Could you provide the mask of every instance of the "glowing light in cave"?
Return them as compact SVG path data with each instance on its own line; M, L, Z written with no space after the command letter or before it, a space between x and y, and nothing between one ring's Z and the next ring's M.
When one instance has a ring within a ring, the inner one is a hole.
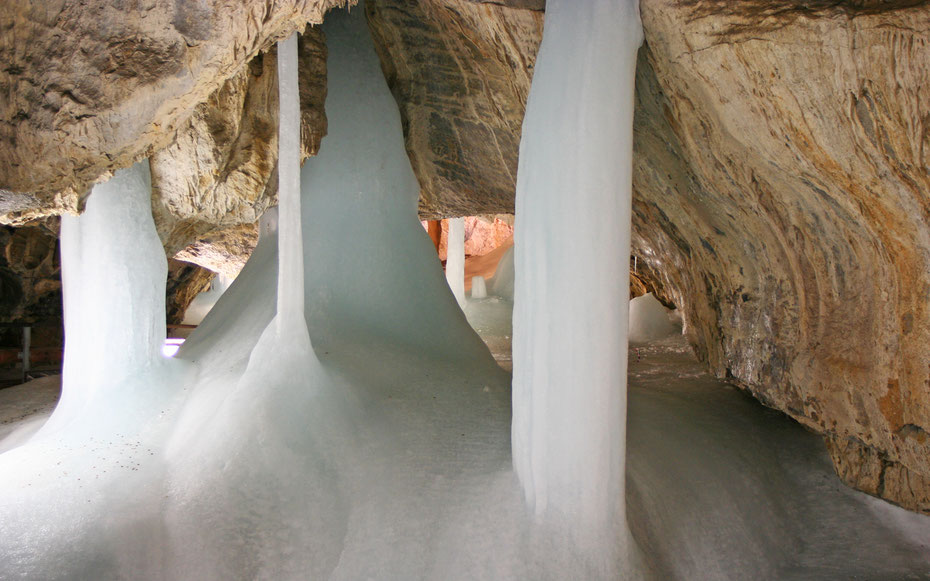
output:
M161 350L163 357L167 358L171 358L175 356L185 340L184 338L167 338L164 343Z

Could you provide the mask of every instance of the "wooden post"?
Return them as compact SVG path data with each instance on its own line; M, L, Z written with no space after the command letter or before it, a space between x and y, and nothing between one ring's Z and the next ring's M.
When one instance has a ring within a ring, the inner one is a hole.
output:
M22 357L22 383L26 383L30 369L30 358L31 336L31 326L23 326L23 350L21 355Z

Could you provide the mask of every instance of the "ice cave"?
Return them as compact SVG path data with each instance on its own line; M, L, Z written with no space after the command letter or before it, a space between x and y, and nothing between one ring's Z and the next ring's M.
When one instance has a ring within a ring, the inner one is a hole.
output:
M708 0L136 0L20 0L0 6L0 545L0 580L220 580L930 580L930 4L915 0L748 0L731 4Z

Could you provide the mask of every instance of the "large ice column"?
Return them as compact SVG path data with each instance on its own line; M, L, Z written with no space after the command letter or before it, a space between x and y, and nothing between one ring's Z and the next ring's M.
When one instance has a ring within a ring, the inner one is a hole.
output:
M118 391L122 397L134 397L125 390L143 389L139 382L125 382L126 378L144 373L159 361L165 337L165 291L167 263L151 214L151 180L148 161L144 160L131 167L117 171L110 180L94 187L82 216L62 216L61 233L62 272L66 345L63 370L63 391L61 401L46 429L50 429L74 418L94 399L110 398Z
M447 248L446 277L449 285L460 306L464 305L465 299L464 274L465 266L465 254L464 217L449 219L449 228Z
M306 273L307 317L316 349L330 342L380 342L453 359L479 360L494 365L485 346L469 325L448 288L434 248L416 215L420 189L405 149L400 114L386 82L366 24L362 1L349 13L330 11L323 26L328 45L326 110L329 129L318 155L305 161L301 183L304 194L304 234L308 268Z
M557 520L577 537L596 536L623 524L627 352L628 268L626 257L630 254L633 92L636 55L642 36L637 0L550 0L547 4L546 27L537 62L523 126L517 185L515 241L516 294L514 307L512 456L528 503L543 522ZM583 236L558 236L567 215L583 225Z

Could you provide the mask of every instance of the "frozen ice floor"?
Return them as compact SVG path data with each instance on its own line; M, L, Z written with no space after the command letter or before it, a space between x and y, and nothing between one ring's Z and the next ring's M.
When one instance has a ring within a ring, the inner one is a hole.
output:
M510 315L513 305L511 300L495 296L489 296L482 299L468 299L463 309L470 325L484 341L499 366L508 371L512 371L512 326Z
M0 390L0 453L1 453L27 439L40 427L51 414L59 398L61 390L61 375L53 375L35 379L26 383Z
M930 518L914 514L845 487L834 474L821 439L784 416L703 372L680 336L631 350L627 479L627 517L636 540L656 579L902 580L930 578ZM380 366L361 365L359 359L372 357L372 350L338 349L320 354L322 363L344 386L381 385L376 401L357 391L358 402L380 410L380 420L401 430L392 443L366 442L367 461L383 460L385 465L368 467L396 486L375 486L364 493L372 505L393 506L389 525L382 511L373 512L371 523L353 523L346 540L373 527L401 527L384 538L395 550L376 552L409 560L437 529L427 514L416 516L431 497L455 498L448 510L463 526L507 530L511 514L495 524L484 510L470 515L468 507L481 505L480 491L447 475L456 474L473 484L480 480L491 504L512 505L500 498L502 482L479 475L506 474L506 417L500 413L509 407L500 388L507 378L482 368L471 377L449 378L467 368L438 366L433 358L412 361L409 354L379 353ZM5 434L44 420L58 390L51 378L0 392L0 426ZM470 303L471 319L477 310L485 319L484 331L501 332L489 342L504 347L509 332L498 315L507 301ZM472 414L449 414L450 410L476 407L475 397L487 398L485 420L478 426ZM423 563L414 558L407 565L381 562L389 570L423 573ZM461 390L435 390L434 385L457 382ZM497 537L494 533L466 535L472 539ZM495 550L471 546L467 553ZM474 457L483 457L483 465L474 466ZM437 465L436 448L444 451Z
M681 336L630 350L627 491L628 519L635 537L660 578L695 579L753 578L815 580L851 579L880 580L930 579L930 517L914 514L844 486L834 473L822 440L776 410L770 410L739 390L704 373ZM739 570L767 572L756 577L732 575Z
M705 373L680 335L630 349L627 473L627 511L632 533L657 579L887 580L930 579L930 517L920 516L846 487L835 474L821 439L781 413L765 407L735 387ZM502 366L510 365L510 326L506 316L509 300L492 297L467 303L466 315Z

